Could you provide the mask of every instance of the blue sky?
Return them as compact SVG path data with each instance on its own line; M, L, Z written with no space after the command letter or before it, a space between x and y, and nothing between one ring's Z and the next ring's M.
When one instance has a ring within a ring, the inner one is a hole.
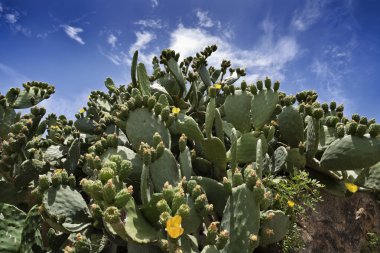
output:
M303 0L272 1L268 0L237 0L233 1L215 0L121 0L107 1L95 0L37 1L0 0L0 92L4 93L9 87L18 86L27 81L36 80L56 85L56 93L50 101L44 104L50 112L72 114L78 111L85 103L90 90L103 88L105 77L112 77L117 84L127 84L130 80L129 73L131 56L134 50L139 49L141 61L149 65L153 55L158 55L162 49L170 47L180 52L182 56L189 56L211 44L217 43L220 49L210 59L210 63L219 65L222 59L230 59L235 66L246 67L248 75L244 78L249 82L268 76L281 82L281 90L292 94L304 89L313 89L319 93L321 101L335 101L345 104L346 114L356 113L380 120L380 107L379 103L380 89L376 74L380 73L380 2L375 0L321 0L317 1Z

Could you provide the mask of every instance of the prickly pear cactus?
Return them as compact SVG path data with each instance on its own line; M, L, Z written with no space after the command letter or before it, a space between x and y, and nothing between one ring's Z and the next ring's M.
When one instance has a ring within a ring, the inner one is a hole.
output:
M196 253L239 252L249 253L292 238L296 217L302 214L303 204L310 207L314 202L301 196L306 192L318 193L308 186L316 180L303 177L308 172L318 178L323 178L327 188L348 196L361 189L380 190L379 172L380 154L380 127L375 121L354 114L350 120L343 115L343 105L337 106L335 102L319 104L316 91L303 91L293 96L280 92L280 83L267 78L252 84L240 79L246 75L245 69L235 66L228 60L223 60L220 66L208 66L208 58L218 49L215 44L191 57L180 58L180 54L170 49L163 50L160 56L152 59L153 70L147 69L135 52L131 66L131 84L118 86L110 77L105 80L105 91L92 91L86 105L75 115L46 115L46 109L36 106L54 93L54 87L45 83L31 82L25 83L22 88L12 88L4 95L0 94L0 252L158 252L192 252Z

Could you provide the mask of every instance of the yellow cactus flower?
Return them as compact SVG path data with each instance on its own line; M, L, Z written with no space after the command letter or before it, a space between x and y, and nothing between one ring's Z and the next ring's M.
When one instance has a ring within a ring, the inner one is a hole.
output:
M348 182L346 182L345 185L346 189L350 192L354 193L359 190L357 189L360 188L356 185L352 183Z
M293 208L295 206L295 202L291 200L287 200L289 201L287 203L290 208Z
M64 171L62 170L64 169L58 168L54 170L54 173L56 174L60 174Z
M184 230L181 226L182 218L180 215L176 215L173 217L168 219L166 223L166 229L165 229L170 237L174 239L176 239L182 235L184 231Z
M215 85L214 83L214 88L218 89L218 90L222 88L222 85L220 83L216 83Z
M180 112L180 108L174 107L172 109L172 113L176 115L177 114Z
M84 113L85 111L83 108L79 110L80 113Z

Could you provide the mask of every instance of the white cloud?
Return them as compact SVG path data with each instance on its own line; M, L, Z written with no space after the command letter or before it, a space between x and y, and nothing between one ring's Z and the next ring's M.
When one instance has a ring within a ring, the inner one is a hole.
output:
M19 16L17 13L13 14L8 13L8 14L5 15L5 18L7 22L11 24L15 24L18 20Z
M321 15L323 6L325 1L319 1L307 0L305 6L302 10L296 10L294 14L292 22L292 26L297 30L300 31L304 31L306 30L316 22Z
M165 26L160 19L141 19L143 20L139 20L133 23L136 25L139 25L145 28L160 29L165 27Z
M292 61L298 55L299 47L294 37L286 36L280 37L275 39L273 35L273 29L268 29L269 21L265 26L263 38L251 49L242 49L235 46L221 37L213 35L202 29L198 28L187 28L181 25L171 33L170 43L169 47L181 53L182 58L193 55L209 45L214 44L218 45L218 49L208 60L211 65L218 66L223 59L231 60L232 64L238 67L245 67L249 69L248 74L252 73L245 78L250 81L255 81L251 79L262 78L266 76L270 76L275 79L285 79L285 70L286 64Z
M199 26L209 28L214 26L214 23L212 19L208 16L208 12L207 11L203 11L198 9L196 12L196 15L198 19L198 24Z
M154 34L150 32L144 31L142 32L137 32L135 33L137 38L135 43L132 44L129 50L130 55L131 55L137 50L144 50L149 43L154 39L156 38L155 34Z
M107 42L113 47L115 47L118 40L118 39L114 34L110 34L107 39Z
M63 28L66 34L72 39L76 41L80 44L84 45L85 43L81 37L78 34L84 31L82 28L70 26L68 25L62 25Z
M3 8L2 3L0 3L0 13L3 12L4 9Z
M151 5L153 8L157 7L159 3L158 0L151 0Z

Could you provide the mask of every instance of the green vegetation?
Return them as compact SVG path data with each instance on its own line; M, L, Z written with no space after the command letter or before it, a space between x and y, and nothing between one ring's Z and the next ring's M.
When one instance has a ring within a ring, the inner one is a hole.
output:
M207 59L218 48L214 45L180 62L178 53L168 49L152 61L153 71L151 76L142 62L138 63L138 52L134 54L131 70L131 83L127 86L118 86L108 77L105 82L106 92L94 91L90 94L87 106L80 110L74 122L63 115L46 114L46 110L35 105L54 94L54 87L44 83L31 82L23 85L23 89L13 88L0 98L0 251L5 252L130 252L200 252L204 253L223 252L252 252L258 247L264 248L278 242L286 253L303 248L296 219L321 200L319 191L324 184L328 191L343 197L362 189L379 190L380 156L380 125L356 114L350 120L343 115L343 105L337 106L335 102L320 105L315 91L303 91L293 96L280 92L280 84L267 78L254 84L239 80L247 74L243 68L231 68L231 63L225 59L220 66L208 66ZM30 112L22 115L16 109L31 108Z

